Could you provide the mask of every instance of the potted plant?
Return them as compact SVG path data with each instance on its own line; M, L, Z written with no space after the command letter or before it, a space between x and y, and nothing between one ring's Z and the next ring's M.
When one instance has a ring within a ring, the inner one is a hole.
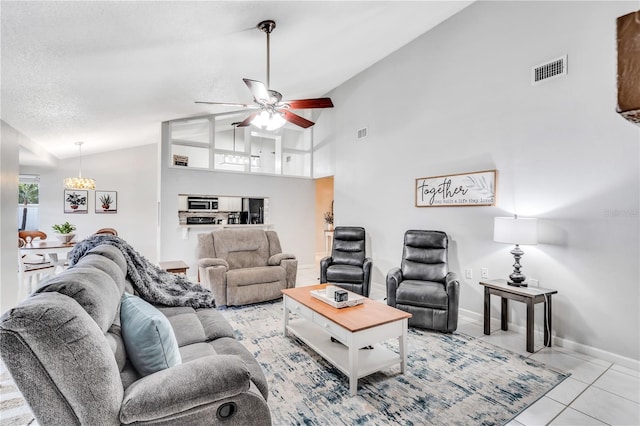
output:
M101 196L100 195L99 199L102 205L103 210L107 211L108 209L109 211L110 206L113 202L113 200L109 194L105 194Z
M72 241L75 236L75 233L76 227L68 222L61 224L56 224L52 225L52 229L57 233L57 237L64 243L68 243Z
M80 204L81 205L85 205L86 203L86 197L81 195L74 192L68 194L66 200L70 205L70 208L74 210L78 208Z
M332 211L329 211L324 213L325 226L326 230L332 230L333 226L334 219L334 215Z

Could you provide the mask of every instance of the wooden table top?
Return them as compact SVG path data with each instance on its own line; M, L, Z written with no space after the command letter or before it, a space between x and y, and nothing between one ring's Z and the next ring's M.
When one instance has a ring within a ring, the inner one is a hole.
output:
M35 241L27 244L20 248L20 250L32 250L55 249L70 249L74 247L76 242L64 243L60 241L52 240L46 240L44 241Z
M392 307L380 302L365 297L364 303L356 306L341 308L336 308L315 298L311 294L312 290L324 289L328 284L317 285L300 287L281 290L284 294L321 315L340 325L351 332L355 332L388 323L404 319L411 318L411 314Z
M492 280L484 280L480 281L480 284L486 287L492 288L528 297L532 297L542 295L558 294L557 290L548 289L539 287L519 286L515 286L509 285L506 279L496 279Z
M159 266L163 269L168 270L174 270L189 269L189 267L184 261L178 260L180 261L165 261L159 262Z

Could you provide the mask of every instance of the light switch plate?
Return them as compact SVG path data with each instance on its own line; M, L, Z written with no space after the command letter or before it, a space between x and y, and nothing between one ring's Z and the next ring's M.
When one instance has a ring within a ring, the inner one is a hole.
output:
M488 268L481 268L481 277L485 279L490 277L489 276Z

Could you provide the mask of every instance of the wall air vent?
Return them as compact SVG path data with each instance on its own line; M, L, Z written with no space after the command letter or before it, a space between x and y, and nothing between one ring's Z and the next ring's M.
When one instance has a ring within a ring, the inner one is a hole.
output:
M366 138L368 133L368 130L365 126L364 128L358 129L357 132L357 138L358 140Z
M567 55L563 56L533 67L531 72L532 84L535 85L547 80L567 74Z

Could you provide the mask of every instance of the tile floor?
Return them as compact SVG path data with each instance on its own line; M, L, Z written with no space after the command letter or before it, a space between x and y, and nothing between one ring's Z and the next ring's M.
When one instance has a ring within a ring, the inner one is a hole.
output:
M489 336L484 335L482 323L473 319L460 316L458 331L484 340L495 345L523 355L544 363L551 367L570 373L569 377L509 423L508 426L565 425L640 425L640 372L582 354L557 347L544 347L541 341L536 343L533 354L526 351L524 334L514 331L501 331L499 321L492 321L496 326ZM308 285L319 283L319 271L315 268L300 267L298 272L297 283ZM382 301L386 297L385 290L382 286L374 286L369 297Z
M571 373L569 377L509 423L508 426L567 425L640 425L640 372L585 355L557 347L547 348L542 346L542 342L537 342L535 354L526 353L524 335L515 331L503 331L499 329L499 321L494 321L496 327L489 336L484 335L482 323L473 319L460 316L458 331L482 339L490 343L534 359L560 370ZM298 267L297 285L311 285L319 282L319 270L315 267ZM382 302L386 296L385 290L382 286L374 286L369 297ZM1 402L11 396L4 394L0 398ZM0 373L5 373L4 368L0 368Z

